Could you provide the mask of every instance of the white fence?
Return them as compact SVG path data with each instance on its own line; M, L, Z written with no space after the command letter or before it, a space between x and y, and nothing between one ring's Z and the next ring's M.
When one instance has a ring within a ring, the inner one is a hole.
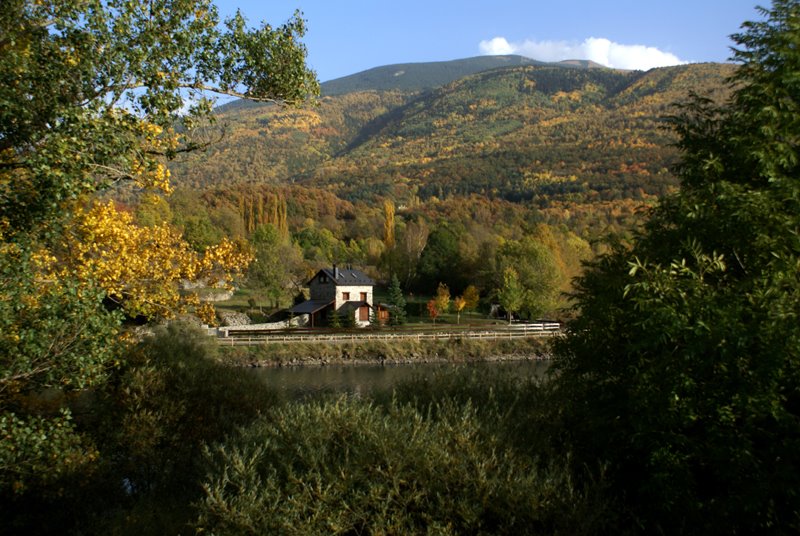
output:
M472 339L505 339L554 336L561 333L561 325L557 322L536 322L523 324L513 324L505 326L468 326L464 327L448 326L442 329L424 328L391 328L342 330L314 329L302 329L275 331L243 330L231 331L225 336L218 338L219 344L232 346L277 343L370 341Z

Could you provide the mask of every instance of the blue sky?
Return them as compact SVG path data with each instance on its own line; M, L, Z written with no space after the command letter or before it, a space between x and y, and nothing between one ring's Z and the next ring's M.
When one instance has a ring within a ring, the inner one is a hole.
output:
M730 34L737 32L743 20L758 20L757 0L627 0L605 2L594 0L510 0L476 1L398 0L391 2L376 0L216 0L221 16L230 16L238 7L252 24L264 21L277 25L287 19L299 8L308 22L308 32L304 40L309 50L308 61L322 82L382 65L411 62L442 61L495 53L516 53L547 61L566 59L591 59L612 67L646 69L651 67L684 62L726 61L730 55Z

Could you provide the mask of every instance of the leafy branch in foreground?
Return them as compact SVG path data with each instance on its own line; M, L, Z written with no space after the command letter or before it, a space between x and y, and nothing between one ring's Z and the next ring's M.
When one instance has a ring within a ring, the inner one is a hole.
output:
M299 13L281 27L248 28L245 19L238 13L220 30L217 9L207 0L172 0L156 3L93 0L83 1L34 2L27 0L9 0L0 6L0 148L0 227L6 236L47 222L63 208L63 201L125 179L146 187L167 188L165 162L187 146L191 129L210 118L212 104L208 92L297 105L318 94L316 77L305 65L306 48L300 41L306 26Z

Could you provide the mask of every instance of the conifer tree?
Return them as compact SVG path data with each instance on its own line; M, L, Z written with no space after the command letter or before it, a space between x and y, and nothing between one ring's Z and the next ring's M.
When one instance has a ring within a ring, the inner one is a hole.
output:
M389 294L388 299L391 306L389 322L393 326L404 325L407 319L406 308L406 301L402 292L399 280L396 275L393 275L389 289Z
M331 310L328 316L328 323L329 327L337 329L342 327L342 317L339 312L335 310Z

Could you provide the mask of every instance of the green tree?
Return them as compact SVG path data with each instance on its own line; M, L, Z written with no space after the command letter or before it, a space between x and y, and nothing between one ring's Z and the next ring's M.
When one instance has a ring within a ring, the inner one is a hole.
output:
M305 276L304 264L301 250L286 237L282 236L278 228L271 224L258 226L251 239L255 255L255 261L250 265L247 275L247 282L248 286L269 299L273 307L279 307L281 303L287 301L298 291L300 282Z
M512 268L517 275L517 281L524 292L523 301L515 311L524 313L533 318L537 317L555 308L558 294L560 275L559 267L554 252L534 236L529 235L518 241L509 241L505 243L498 249L497 258L498 275L502 274L503 280L496 282L497 288L502 288L505 284L507 268Z
M357 327L356 318L357 310L353 309L346 309L344 313L341 316L341 324L343 328L353 328Z
M207 208L198 191L182 188L171 193L169 197L169 204L173 216L172 223L182 231L183 238L197 251L205 251L208 247L218 243L223 237L221 231L211 221Z
M178 534L193 514L185 505L200 498L200 483L207 470L202 454L203 444L219 441L239 427L248 423L278 402L276 393L257 384L257 379L220 362L216 344L198 327L177 322L155 328L152 334L125 351L114 380L105 384L95 392L95 411L104 418L97 420L93 431L101 457L105 453L101 476L112 482L89 500L78 491L78 512L70 511L66 513L69 518L93 514L102 520L89 533L112 533L119 529L144 534ZM126 480L127 490L117 484L122 474ZM55 525L54 533L68 532L62 527Z
M384 327L378 315L377 308L372 306L369 310L369 315L368 319L370 327L375 328L379 328Z
M100 384L106 377L115 358L116 337L121 315L106 311L101 302L103 293L71 280L41 281L30 253L12 244L5 244L0 253L0 497L24 492L29 488L39 490L88 465L96 458L96 449L91 440L75 428L71 412L63 405L70 394ZM49 389L47 397L41 393Z
M429 235L424 249L421 254L417 269L420 289L427 292L435 292L437 282L443 282L455 288L461 287L463 276L458 273L462 263L459 245L459 234L452 226L444 224L435 228Z
M328 323L329 327L337 329L342 327L342 315L337 311L332 309L329 313L328 318Z
M428 225L424 219L419 219L416 221L411 221L406 224L403 230L401 239L393 251L394 254L397 258L397 262L391 266L397 266L394 271L398 273L404 288L409 288L409 285L414 282L418 274L418 264L422 254L426 247L430 232Z
M527 292L521 284L517 272L511 267L505 269L503 276L503 284L497 294L498 300L500 304L507 312L509 324L511 324L513 313L520 311L526 300L526 296Z
M150 227L161 225L168 223L172 220L173 216L170 206L162 196L151 194L143 196L136 208L136 220L139 225Z
M295 234L294 239L301 248L307 260L320 264L329 264L335 261L341 249L342 244L330 230L326 228L320 228L314 222L310 222L311 224L305 227Z
M3 36L0 72L0 180L9 186L0 190L0 220L5 235L46 225L65 210L64 200L127 180L146 186L168 188L164 159L198 146L191 130L211 114L210 92L261 100L300 103L318 90L314 74L304 66L305 49L298 39L305 33L305 23L298 15L281 27L250 29L239 13L220 28L216 9L208 0L176 1L156 5L118 0L74 0L34 2L30 0L10 0L0 5L0 28Z
M602 478L620 516L598 532L613 530L671 533L793 533L800 529L798 449L800 445L800 270L800 201L800 104L798 84L800 77L800 3L795 0L776 0L771 9L763 9L764 21L744 23L742 33L735 35L734 59L743 63L732 80L733 96L721 106L696 97L673 118L682 148L681 191L663 201L631 247L619 246L595 261L578 281L576 299L580 315L569 327L569 336L557 345L557 403L578 475L588 466L593 478Z
M407 317L406 310L406 301L401 288L399 280L396 275L393 275L389 289L388 301L391 306L389 322L391 326L405 325Z

